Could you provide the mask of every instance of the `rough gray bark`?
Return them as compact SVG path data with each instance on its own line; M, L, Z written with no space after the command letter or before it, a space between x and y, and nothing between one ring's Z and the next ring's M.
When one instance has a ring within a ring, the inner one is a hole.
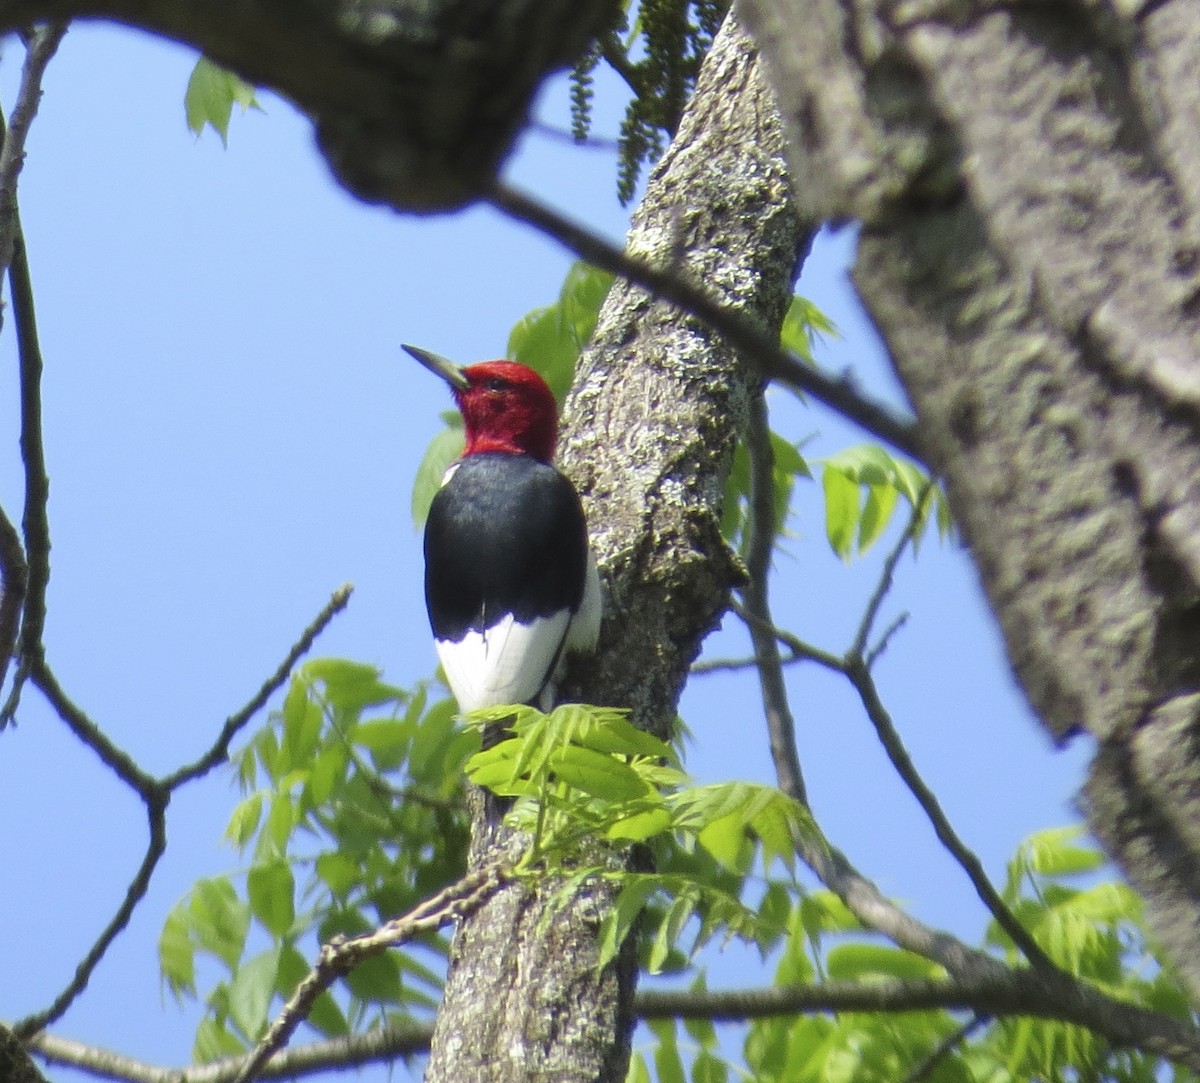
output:
M0 33L51 18L105 18L155 32L199 49L255 84L271 86L313 119L320 148L340 181L359 198L414 211L445 210L467 203L485 191L525 123L532 97L548 72L571 64L596 32L615 20L620 7L611 0L200 0L4 0L0 5Z
M926 456L946 480L952 503L1004 632L1012 665L1035 709L1058 741L1085 730L1098 744L1085 794L1090 825L1146 898L1152 922L1195 991L1200 988L1200 516L1200 2L1181 0L1152 5L888 4L871 0L744 0L743 6L780 96L799 204L807 215L864 222L854 277L918 413Z
M730 351L699 325L639 291L619 283L609 295L568 404L562 463L583 494L609 599L601 646L594 660L576 668L570 699L632 707L638 724L667 735L687 670L742 572L723 542L718 528L725 477L757 380ZM437 1020L427 1081L625 1080L635 975L632 943L617 966L597 972L595 931L611 896L603 886L583 889L543 930L547 896L514 885L465 923L456 937L445 998ZM630 233L629 249L708 284L717 297L777 329L786 310L798 255L809 236L788 198L776 117L746 40L730 20L717 40L673 146L654 173Z

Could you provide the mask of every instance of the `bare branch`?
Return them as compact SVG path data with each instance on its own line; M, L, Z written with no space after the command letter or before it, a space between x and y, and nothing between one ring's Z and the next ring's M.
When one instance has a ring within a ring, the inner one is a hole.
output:
M913 542L920 527L925 507L933 491L934 482L930 479L920 492L913 507L907 528L885 559L879 579L865 609L855 636L846 657L848 661L862 658L883 601L893 585L895 571L904 553Z
M49 535L46 513L48 490L41 439L40 379L42 364L35 322L33 296L17 200L18 177L24 162L24 145L40 100L43 74L66 30L66 22L42 25L29 34L19 88L9 125L0 117L0 275L8 272L17 332L21 410L20 446L25 467L24 551L12 523L0 512L0 572L4 593L0 605L0 688L15 648L20 627L22 656L31 644L39 644L44 621L46 584L49 577ZM29 667L22 661L17 670L12 688L0 716L0 730L13 717Z
M393 1024L340 1038L314 1042L276 1053L259 1072L258 1079L298 1078L331 1069L344 1069L428 1053L433 1025L419 1023ZM231 1083L245 1062L244 1055L180 1069L166 1068L130 1058L111 1050L52 1035L40 1034L30 1040L27 1047L50 1063L83 1069L94 1076L133 1083Z
M906 1077L903 1083L920 1083L929 1077L941 1062L954 1051L954 1049L969 1038L971 1034L989 1022L990 1016L977 1013L939 1043Z
M941 1010L973 1012L975 1016L942 1044L950 1048L993 1015L1030 1016L1086 1026L1115 1044L1155 1054L1196 1071L1200 1069L1200 1031L1176 1020L1113 1000L1075 983L1068 992L1031 970L1001 970L996 975L959 979L852 981L730 990L685 990L643 991L636 996L635 1011L640 1019L691 1018L739 1022L816 1012L861 1011L900 1013ZM258 1079L297 1078L331 1068L346 1068L428 1052L431 1029L415 1024L378 1028L346 1038L312 1043L277 1054L258 1072ZM51 1063L83 1068L98 1076L135 1083L232 1083L247 1062L244 1056L179 1070L163 1068L126 1058L110 1051L53 1036L39 1035L28 1046Z
M774 635L768 593L770 566L775 543L775 512L773 462L769 424L765 397L760 390L752 399L746 438L750 464L749 513L746 529L746 561L748 581L741 591L746 611L757 618L748 625L755 656L759 661L758 672L771 752L779 787L800 804L807 806L807 796L796 745L794 720L790 708L777 639Z
M20 638L21 674L26 673L35 660L42 658L42 641L46 612L46 593L50 576L49 480L47 475L42 427L41 385L43 362L35 315L35 305L26 247L15 199L10 210L13 245L8 269L18 350L21 409L20 448L24 467L25 497L23 520L24 541L28 564L28 578Z
M748 626L759 624L792 652L792 658L786 661L810 661L838 673L844 673L844 663L842 658L830 652L809 644L789 632L768 623L764 623L757 617L735 601L730 607Z
M67 28L66 21L55 21L39 26L30 33L26 43L26 54L16 101L0 149L0 275L6 270L12 257L17 229L16 196L19 174L24 162L26 138L40 102L42 79L47 65L54 54Z
M187 782L204 775L227 758L229 746L236 735L265 704L270 697L287 679L299 659L310 650L314 642L336 615L346 607L353 591L352 585L346 583L333 592L329 600L289 650L282 662L246 705L227 719L214 743L204 755L192 763L180 768L162 780L162 785L172 791Z
M968 848L954 830L935 796L913 764L879 696L873 679L862 658L849 660L846 673L861 699L864 707L893 766L932 824L938 839L963 869L979 897L1005 932L1030 963L1040 970L1059 970L1048 957L1008 907L989 880L978 856Z
M869 601L852 644L843 661L843 672L856 691L893 767L929 819L939 840L964 871L981 900L1013 942L1036 969L1062 973L1021 924L991 883L977 855L965 845L950 823L934 794L915 767L880 697L864 653L875 619L893 583L895 570L902 555L913 541L920 526L925 506L933 490L932 481L925 486L913 507L908 526L885 560L878 583Z
M20 623L20 617L28 587L28 567L20 537L15 526L4 511L0 508L0 690L3 685L16 645ZM24 679L19 668L13 689L0 712L0 730L3 730L12 717L19 698L20 685Z
M401 917L392 920L370 933L350 938L336 938L323 946L316 965L301 982L284 1008L235 1076L235 1083L250 1083L275 1052L283 1047L320 996L336 978L347 973L360 963L390 947L406 942L422 932L438 929L473 912L511 878L511 870L499 865L492 865L465 876Z
M148 849L117 910L79 966L73 979L49 1008L19 1023L14 1031L23 1038L32 1035L61 1016L83 989L116 936L127 926L133 912L147 892L150 879L166 847L166 810L172 791L203 774L224 759L231 739L286 679L294 664L330 621L348 602L352 588L347 585L338 589L288 653L276 671L242 710L227 720L217 741L203 758L163 779L155 779L140 768L130 755L114 743L66 694L39 652L31 664L31 678L60 717L83 743L87 744L116 775L139 795L146 807L149 824Z
M17 1023L12 1030L20 1037L26 1038L40 1031L63 1015L87 985L92 974L114 940L127 926L135 909L147 892L152 875L166 848L166 827L165 812L168 796L166 790L158 790L147 802L149 841L145 855L127 889L125 897L115 913L77 968L74 977L48 1008Z
M824 373L783 350L778 341L752 321L712 299L702 288L684 279L676 270L657 268L621 250L597 234L512 187L496 181L487 200L510 217L527 223L556 239L587 262L622 277L661 299L671 302L717 331L766 377L813 396L870 433L919 462L924 461L916 427L910 419L899 417L890 408L865 396L847 375L839 378Z
M78 739L94 751L103 762L148 804L160 788L160 784L139 766L130 754L115 744L85 712L71 700L44 659L38 658L29 660L30 669L29 678L41 692L59 717Z

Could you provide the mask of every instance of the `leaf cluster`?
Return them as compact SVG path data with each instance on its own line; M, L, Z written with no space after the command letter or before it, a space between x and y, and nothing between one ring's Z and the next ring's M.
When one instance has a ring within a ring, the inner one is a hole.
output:
M454 725L452 701L430 702L425 686L406 691L384 683L375 668L334 658L308 662L294 674L282 706L235 757L234 766L243 797L233 810L226 835L248 863L237 873L202 880L169 912L159 941L159 959L164 980L175 996L196 996L198 962L214 963L219 976L206 998L207 1013L197 1033L194 1056L202 1061L243 1051L261 1037L273 1005L288 998L307 971L318 941L365 932L404 912L462 874L468 840L467 819L460 792L462 765L478 745L477 736ZM307 1023L324 1037L338 1036L374 1023L407 1023L430 1014L439 1000L446 939L430 936L416 948L374 957L347 977L340 989L321 995Z

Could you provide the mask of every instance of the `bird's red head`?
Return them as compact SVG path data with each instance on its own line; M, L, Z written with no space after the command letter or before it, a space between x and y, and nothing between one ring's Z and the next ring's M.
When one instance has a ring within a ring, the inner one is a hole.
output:
M434 354L411 346L404 346L410 354L449 384L464 420L466 435L465 455L487 452L530 455L544 462L552 461L558 436L557 405L548 385L535 371L519 363L505 360L487 361L461 368Z

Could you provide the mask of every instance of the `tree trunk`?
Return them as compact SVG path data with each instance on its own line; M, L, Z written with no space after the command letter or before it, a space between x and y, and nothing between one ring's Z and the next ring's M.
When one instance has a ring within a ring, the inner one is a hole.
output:
M715 625L741 572L718 531L724 482L758 380L705 328L638 290L618 282L607 299L593 345L585 352L568 406L562 463L582 492L609 597L600 649L575 669L568 696L584 702L630 706L639 725L668 736L682 684L705 634ZM624 1081L628 1062L636 945L628 943L619 964L597 972L595 931L612 896L603 885L584 888L542 928L556 884L539 893L514 885L462 925L456 937L444 1001L438 1017L426 1081ZM748 42L730 19L704 65L696 94L672 147L654 172L630 233L629 249L710 285L714 295L777 331L790 298L797 257L809 236L788 198L776 116Z
M1189 0L1142 6L1047 5L958 9L817 0L746 0L743 6L779 94L800 207L820 219L854 217L864 222L854 276L919 416L923 446L940 474L1004 633L1010 660L1032 704L1056 741L1084 731L1098 743L1084 797L1092 828L1147 900L1152 923L1196 992L1200 986L1200 349L1200 2Z

